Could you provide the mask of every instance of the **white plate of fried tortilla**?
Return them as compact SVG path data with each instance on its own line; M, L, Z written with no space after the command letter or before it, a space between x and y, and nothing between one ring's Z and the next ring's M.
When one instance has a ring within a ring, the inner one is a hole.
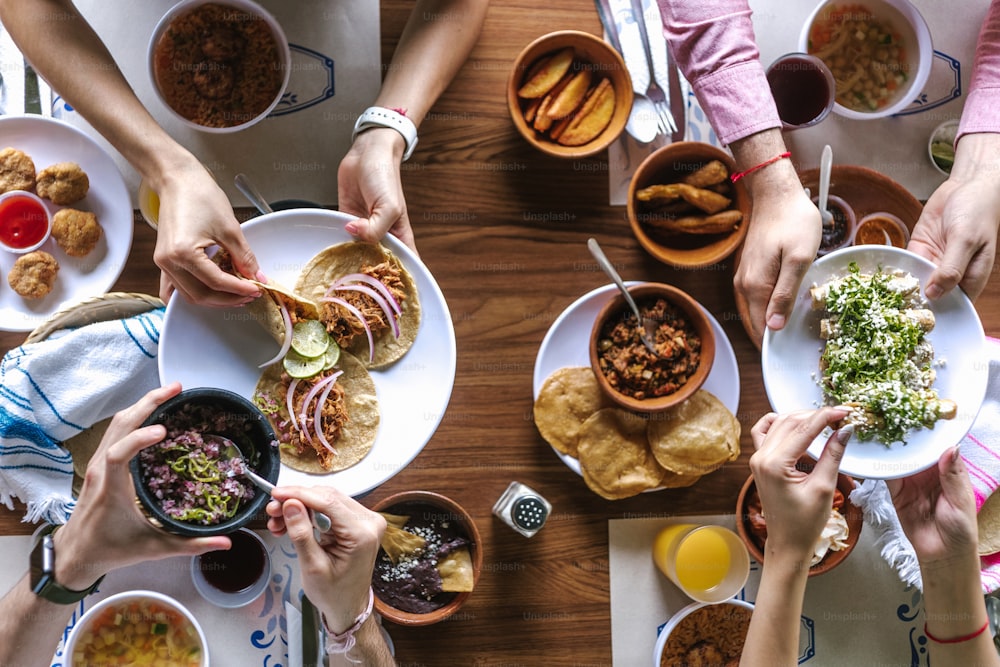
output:
M926 304L935 316L935 327L926 335L934 347L937 375L933 387L941 398L955 401L958 407L956 417L948 420L939 420L933 428L914 429L908 433L906 445L899 441L887 446L875 440L861 442L855 439L849 443L841 464L841 472L860 478L893 479L910 475L934 465L944 450L959 443L974 422L984 398L988 379L988 363L984 355L985 333L972 301L958 287L942 298ZM784 329L765 332L762 349L762 370L765 387L772 408L779 413L821 407L824 403L820 374L819 361L824 345L819 333L821 313L811 308L810 288L846 274L850 263L856 261L862 273L873 273L881 266L884 271L897 269L910 273L920 281L922 291L935 267L931 262L909 251L885 246L854 246L835 251L815 261L806 274L792 313ZM811 444L808 453L815 458L819 456L829 435L826 431Z
M537 399L546 379L556 370L566 367L590 367L589 349L590 335L596 316L605 303L619 291L612 283L585 293L570 305L556 318L543 339L536 358L533 375L533 398ZM730 342L722 327L712 314L705 310L715 334L716 348L714 363L702 389L715 395L731 413L736 414L740 398L740 375L734 351ZM583 475L577 458L552 448L569 468L578 474ZM636 285L641 283L627 280L626 285Z
M87 195L81 200L67 206L59 206L46 199L45 204L52 214L63 208L72 208L95 213L102 228L102 235L96 247L84 257L69 257L51 237L39 249L51 254L60 266L51 292L39 299L23 298L10 287L7 278L19 255L0 250L0 269L3 277L0 283L0 331L32 331L65 305L106 293L120 277L131 248L133 235L133 212L126 184L114 161L96 142L81 131L58 120L31 115L0 117L0 149L11 147L26 153L34 162L36 173L58 162L76 162L88 176L90 186Z
M283 464L278 482L283 485L329 484L354 497L370 491L403 469L424 447L438 427L450 399L456 370L456 341L450 311L436 280L416 255L391 235L381 242L401 261L416 283L422 314L419 332L410 350L392 366L372 371L381 416L373 449L357 464L339 472L316 475L294 470ZM211 308L192 304L175 297L166 308L158 359L160 382L180 381L185 388L204 386L225 388L251 399L262 370L257 366L275 356L280 346L244 308ZM320 209L295 209L256 217L241 226L267 278L283 285L293 285L305 265L320 249L355 240L343 227L353 216Z

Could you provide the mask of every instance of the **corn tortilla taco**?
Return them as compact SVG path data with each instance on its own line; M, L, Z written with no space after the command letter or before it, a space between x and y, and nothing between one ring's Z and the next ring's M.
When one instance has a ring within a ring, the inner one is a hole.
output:
M294 291L302 300L318 305L320 319L340 347L353 353L365 366L375 369L384 368L401 358L412 346L420 326L421 311L415 281L396 256L380 244L349 242L329 247L321 251L308 262L300 275Z
M337 366L311 378L296 380L286 374L279 363L265 369L257 385L254 396L255 402L267 415L278 436L281 461L292 468L307 473L324 474L349 468L363 459L375 443L380 417L374 382L367 370L355 356L342 351ZM290 387L293 392L291 400L293 411L300 416L296 424L289 418L288 395ZM316 407L319 400L324 398L319 420L322 431L322 438L316 430ZM316 387L325 381L331 384ZM328 379L339 372L334 380ZM308 405L302 405L309 398Z

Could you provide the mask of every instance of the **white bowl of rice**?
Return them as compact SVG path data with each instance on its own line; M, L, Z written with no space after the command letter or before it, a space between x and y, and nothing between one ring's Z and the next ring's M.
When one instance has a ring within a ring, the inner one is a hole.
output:
M748 602L734 598L718 603L696 602L688 605L673 615L659 633L653 654L653 667L672 667L691 664L722 665L739 663L754 606Z
M933 49L930 31L920 12L907 0L827 0L818 5L807 18L799 38L799 50L820 57L835 76L837 92L833 112L851 119L871 119L887 117L905 110L917 99L926 84L932 67Z
M176 600L166 595L151 590L137 590L112 595L91 607L74 625L66 642L63 654L66 667L111 666L129 666L139 664L168 664L174 667L208 667L210 663L207 641L202 628L191 612Z

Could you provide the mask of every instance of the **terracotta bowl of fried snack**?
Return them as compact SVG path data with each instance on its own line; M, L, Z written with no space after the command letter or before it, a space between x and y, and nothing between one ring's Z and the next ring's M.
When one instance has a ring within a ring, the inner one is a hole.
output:
M568 30L550 33L539 37L524 48L514 61L507 83L507 104L513 123L525 140L543 153L564 158L580 158L595 154L607 148L624 130L633 102L632 81L620 54L602 39L586 32Z
M642 247L661 262L680 268L702 268L727 259L739 246L745 237L751 213L751 200L743 182L731 183L729 176L735 172L735 162L728 153L712 145L699 142L676 142L654 151L637 168L630 183L627 202L627 215L631 229ZM674 186L662 189L664 197L656 197L647 201L639 200L657 186ZM668 190L683 188L683 198ZM721 163L723 168L713 169L715 162Z
M808 576L813 577L830 571L845 560L858 543L863 524L863 511L848 498L856 485L855 479L843 473L839 473L836 487L844 497L844 503L840 510L847 520L848 530L847 547L839 551L829 551L820 562L810 567ZM743 485L739 494L736 507L736 529L752 557L760 563L764 563L764 543L751 528L748 510L748 504L757 492L752 474ZM799 469L810 471L815 464L812 459L804 458L798 464Z
M590 363L599 387L603 394L620 407L636 412L651 413L663 411L680 403L692 396L703 385L711 370L714 360L716 344L711 324L703 308L687 293L670 285L658 283L641 283L627 288L641 311L644 303L661 297L679 310L701 342L699 365L693 374L676 391L665 395L640 399L622 392L612 384L601 368L599 348L605 327L613 321L620 321L626 314L632 323L635 319L622 294L616 291L599 312L592 328L589 345Z

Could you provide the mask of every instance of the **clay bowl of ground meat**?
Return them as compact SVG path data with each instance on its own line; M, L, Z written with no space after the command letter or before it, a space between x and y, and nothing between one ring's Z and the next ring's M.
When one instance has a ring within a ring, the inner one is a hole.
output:
M751 603L736 598L715 604L698 602L688 605L671 617L660 632L654 649L653 662L654 667L676 667L686 665L709 665L721 667L738 667L754 607Z
M843 562L857 545L864 522L862 510L848 499L856 484L855 479L840 472L831 510L841 515L830 520L823 534L836 536L836 548L829 548L817 563L810 564L808 576L812 577L828 572ZM764 546L766 539L766 513L762 508L754 479L751 474L744 484L737 499L736 512L736 530L746 545L752 557L760 563L764 563ZM802 458L796 466L805 472L810 472L816 463L811 458ZM829 547L830 541L821 537L821 543ZM841 532L846 525L846 537Z
M682 402L695 393L705 382L713 364L716 344L713 329L703 308L685 292L672 286L659 283L642 283L628 288L646 322L656 351L650 351L641 340L639 326L623 295L617 292L598 313L591 332L589 353L592 368L601 391L618 406L636 412L659 412Z
M263 509L270 497L241 474L241 465L248 467L272 483L276 483L280 470L280 460L277 439L268 419L252 402L230 391L204 387L185 390L157 407L142 425L160 424L166 428L166 435L163 440L140 451L129 463L130 470L138 499L149 517L167 531L186 536L205 536L229 534L255 520L267 520ZM224 445L212 436L223 436L235 444L243 458L234 459Z
M290 77L290 49L282 28L272 15L255 3L247 0L184 0L168 11L155 26L148 48L148 68L153 87L160 101L189 127L208 132L222 133L243 130L257 123L268 115L280 101Z
M378 554L372 576L375 610L386 620L398 625L423 626L443 621L455 614L468 598L478 580L483 560L482 543L478 529L470 514L458 503L443 495L427 491L408 491L394 494L376 503L372 509L385 515L389 525ZM394 522L409 536L416 535L423 539L423 545L407 549L393 561L386 549L395 541L391 534ZM456 588L467 589L460 592L449 591Z

